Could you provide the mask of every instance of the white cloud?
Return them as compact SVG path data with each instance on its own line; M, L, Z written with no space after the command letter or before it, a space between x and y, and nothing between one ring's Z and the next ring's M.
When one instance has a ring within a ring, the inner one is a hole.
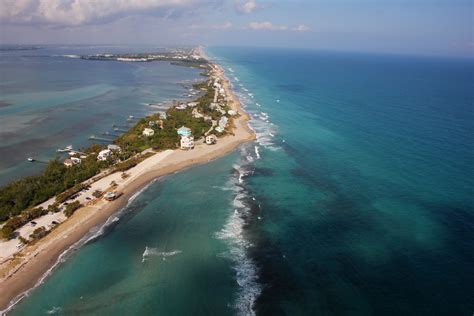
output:
M117 19L124 16L135 14L155 14L160 10L166 11L161 14L168 15L174 11L177 11L191 7L196 7L210 1L208 0L129 0L125 1L121 0L0 0L0 21L3 22L19 24L44 24L60 26L60 25L73 26Z
M291 30L294 30L292 31L302 32L306 32L310 31L310 28L304 25L299 25Z
M249 23L248 27L251 29L256 30L288 30L288 27L285 25L275 25L272 23L267 21L265 22L253 22Z
M256 0L252 0L248 1L243 1L236 2L236 7L238 11L245 14L249 14L253 12L259 8L261 8L262 7L258 4L257 4Z
M233 25L231 22L227 21L222 24L206 25L191 25L190 28L193 29L203 29L220 30L225 30L229 29L233 27Z

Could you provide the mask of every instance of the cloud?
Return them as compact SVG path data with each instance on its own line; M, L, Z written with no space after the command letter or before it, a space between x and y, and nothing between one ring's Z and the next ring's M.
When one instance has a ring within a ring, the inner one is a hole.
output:
M306 32L310 31L310 28L304 25L299 25L291 30L294 30L292 31L302 32Z
M249 29L256 30L262 30L283 31L289 31L302 32L306 32L310 31L310 28L304 25L300 25L291 28L286 25L276 25L270 22L266 21L264 22L253 22L249 23L247 28Z
M236 8L238 12L246 14L249 14L262 7L261 5L257 4L256 0L251 0L249 1L240 1L236 2Z
M248 28L255 30L278 30L282 31L284 30L288 30L288 27L285 25L274 25L273 23L266 21L268 22L252 22L248 24Z
M191 25L190 28L193 29L202 29L219 30L227 30L233 27L233 25L231 22L227 21L222 24L206 25Z
M154 15L169 16L175 14L179 14L180 11L199 7L200 5L218 2L214 0L129 0L125 1L121 0L0 0L0 21L4 23L21 24L43 24L55 26L76 26L85 24L104 23L130 15Z

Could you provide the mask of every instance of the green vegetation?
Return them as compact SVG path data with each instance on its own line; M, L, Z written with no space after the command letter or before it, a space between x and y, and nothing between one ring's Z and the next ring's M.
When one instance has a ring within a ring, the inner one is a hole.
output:
M39 204L58 194L67 190L97 174L100 170L109 166L112 163L108 161L97 161L95 155L91 155L84 159L81 164L67 168L62 162L57 159L51 160L42 175L27 177L14 182L0 189L0 221L4 221L11 217L19 214L24 210ZM60 201L66 198L69 193L62 195L59 199Z
M42 226L40 227L35 229L32 234L31 233L29 237L33 240L33 241L38 240L44 237L49 233L44 226Z
M4 225L0 231L2 238L6 239L10 239L14 237L14 231L28 222L35 219L48 213L48 211L41 207L38 207L25 211L20 215L15 216L9 219Z
M72 216L73 213L79 208L83 206L79 201L75 201L67 205L64 211L64 214L68 217Z

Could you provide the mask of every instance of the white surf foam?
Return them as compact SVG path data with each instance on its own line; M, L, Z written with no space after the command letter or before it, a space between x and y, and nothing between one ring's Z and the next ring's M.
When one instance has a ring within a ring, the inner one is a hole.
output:
M244 201L248 198L246 191L242 186L245 180L245 176L250 172L246 170L246 164L251 163L247 160L242 160L242 165L233 165L236 172L235 176L231 178L229 182L233 186L235 194L232 204L231 212L227 221L222 229L215 234L216 238L225 241L229 246L229 251L219 256L231 259L234 263L233 269L235 270L236 281L239 287L239 291L236 300L234 304L237 311L238 315L255 315L253 307L257 298L260 294L262 289L258 281L258 270L255 263L247 254L247 249L253 246L250 242L246 240L244 233L245 222L244 218L249 215L250 209L246 206ZM251 148L241 147L242 159L251 155Z
M162 260L166 260L167 256L168 257L174 256L182 252L181 250L175 250L167 252L163 252L158 250L157 248L153 248L149 247L146 246L144 251L142 255L142 263L149 259L151 257L162 257Z

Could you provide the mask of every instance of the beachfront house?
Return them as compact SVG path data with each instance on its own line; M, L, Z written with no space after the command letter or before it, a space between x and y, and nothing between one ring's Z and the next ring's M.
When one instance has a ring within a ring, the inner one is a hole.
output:
M222 127L220 128L225 129L226 125L227 127L228 122L228 118L226 116L222 116L219 121L218 123L219 127Z
M149 137L153 136L155 132L154 131L153 129L149 128L145 128L142 133L144 136Z
M187 150L189 149L193 149L194 147L194 137L191 135L187 136L181 136L180 145L181 149Z
M183 103L184 104L178 104L176 107L177 110L185 110L187 107L187 105Z
M177 131L177 134L181 136L191 136L192 131L191 130L191 129L184 126L180 127Z
M68 158L69 159L65 159L63 163L66 167L72 167L74 164L72 160Z
M207 135L205 141L207 145L209 145L216 144L217 140L217 137L215 135L211 134L212 135Z
M231 116L234 116L238 114L237 111L233 110L230 110L226 112Z
M108 149L111 151L115 151L120 152L121 150L120 146L114 144L110 144L107 146L107 150Z
M107 160L107 158L111 155L112 151L110 149L107 149L100 151L97 157L98 160L103 161Z

